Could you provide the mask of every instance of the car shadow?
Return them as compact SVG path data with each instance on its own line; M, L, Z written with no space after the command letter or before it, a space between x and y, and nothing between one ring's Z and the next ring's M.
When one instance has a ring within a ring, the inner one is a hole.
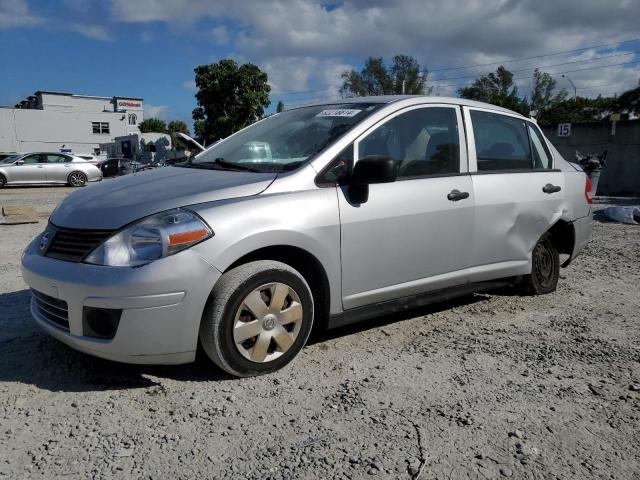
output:
M347 336L366 331L383 327L392 324L419 317L427 317L433 314L449 310L456 307L464 306L485 301L490 297L483 294L471 294L459 298L446 301L433 303L425 306L385 315L373 318L330 330L322 329L313 332L307 344L312 345L337 338ZM496 290L495 293L499 292L502 290Z
M80 392L142 388L147 389L160 384L156 378L170 378L180 381L222 381L233 378L218 370L203 355L198 355L196 362L187 365L165 366L156 366L124 364L98 358L76 351L51 337L41 330L32 318L30 312L30 293L28 289L14 292L0 294L0 382L16 382L34 385L45 390Z
M30 294L27 289L15 292L0 294L0 311L4 312L0 320L0 329L4 334L0 339L0 382L15 382L33 385L49 391L83 392L112 390L161 388L161 379L172 379L178 381L203 382L214 381L232 381L237 380L216 368L200 349L194 363L174 366L161 366L124 364L98 358L76 351L46 334L36 325L29 312ZM416 317L427 316L459 306L467 305L487 300L487 295L470 295L460 298L388 315L331 330L314 331L307 345L311 345L369 330Z

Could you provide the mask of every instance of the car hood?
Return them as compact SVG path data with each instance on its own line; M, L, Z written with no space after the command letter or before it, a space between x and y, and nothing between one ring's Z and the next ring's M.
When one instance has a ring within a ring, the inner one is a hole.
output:
M276 173L264 173L172 167L166 167L132 174L112 180L107 180L73 192L58 206L51 216L50 221L59 227L86 229L116 229L141 218L168 209L213 201L256 195L265 190L276 177Z

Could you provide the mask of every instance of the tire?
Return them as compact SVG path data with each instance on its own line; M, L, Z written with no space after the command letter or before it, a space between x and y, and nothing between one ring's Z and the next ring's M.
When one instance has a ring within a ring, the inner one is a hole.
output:
M0 188L1 188L5 187L7 182L6 183L6 178L2 175L0 173Z
M276 261L261 260L239 266L223 274L215 286L203 314L199 334L200 343L210 360L225 372L238 377L256 376L276 371L289 363L304 346L312 329L314 317L314 303L310 287L302 275L290 266Z
M81 187L87 184L87 175L80 171L74 171L69 174L67 181L69 185L73 187Z
M534 247L532 253L532 273L523 277L521 285L522 293L526 295L541 295L550 293L556 290L559 276L560 265L559 254L552 242L549 235L545 234L539 240Z

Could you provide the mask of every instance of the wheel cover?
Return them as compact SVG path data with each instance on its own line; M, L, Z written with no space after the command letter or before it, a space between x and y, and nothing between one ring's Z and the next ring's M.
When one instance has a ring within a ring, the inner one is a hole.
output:
M84 185L85 181L85 177L82 173L76 172L77 173L72 173L70 176L70 181L71 185L75 186L79 186Z
M233 337L236 347L241 355L252 362L263 363L273 361L288 351L294 343L300 331L303 320L303 310L299 296L293 288L283 283L275 282L265 284L251 291L243 300L235 315L233 329Z
M554 258L551 245L548 241L538 242L533 253L533 272L539 285L545 288L550 287L553 281L554 275Z

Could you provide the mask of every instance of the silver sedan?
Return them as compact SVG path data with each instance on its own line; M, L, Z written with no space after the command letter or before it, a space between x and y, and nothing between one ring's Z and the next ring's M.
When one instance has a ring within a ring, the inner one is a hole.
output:
M0 161L0 188L6 185L31 184L66 184L76 187L84 186L87 182L102 181L102 174L100 170L89 162L77 156L60 153L39 152L9 157Z

